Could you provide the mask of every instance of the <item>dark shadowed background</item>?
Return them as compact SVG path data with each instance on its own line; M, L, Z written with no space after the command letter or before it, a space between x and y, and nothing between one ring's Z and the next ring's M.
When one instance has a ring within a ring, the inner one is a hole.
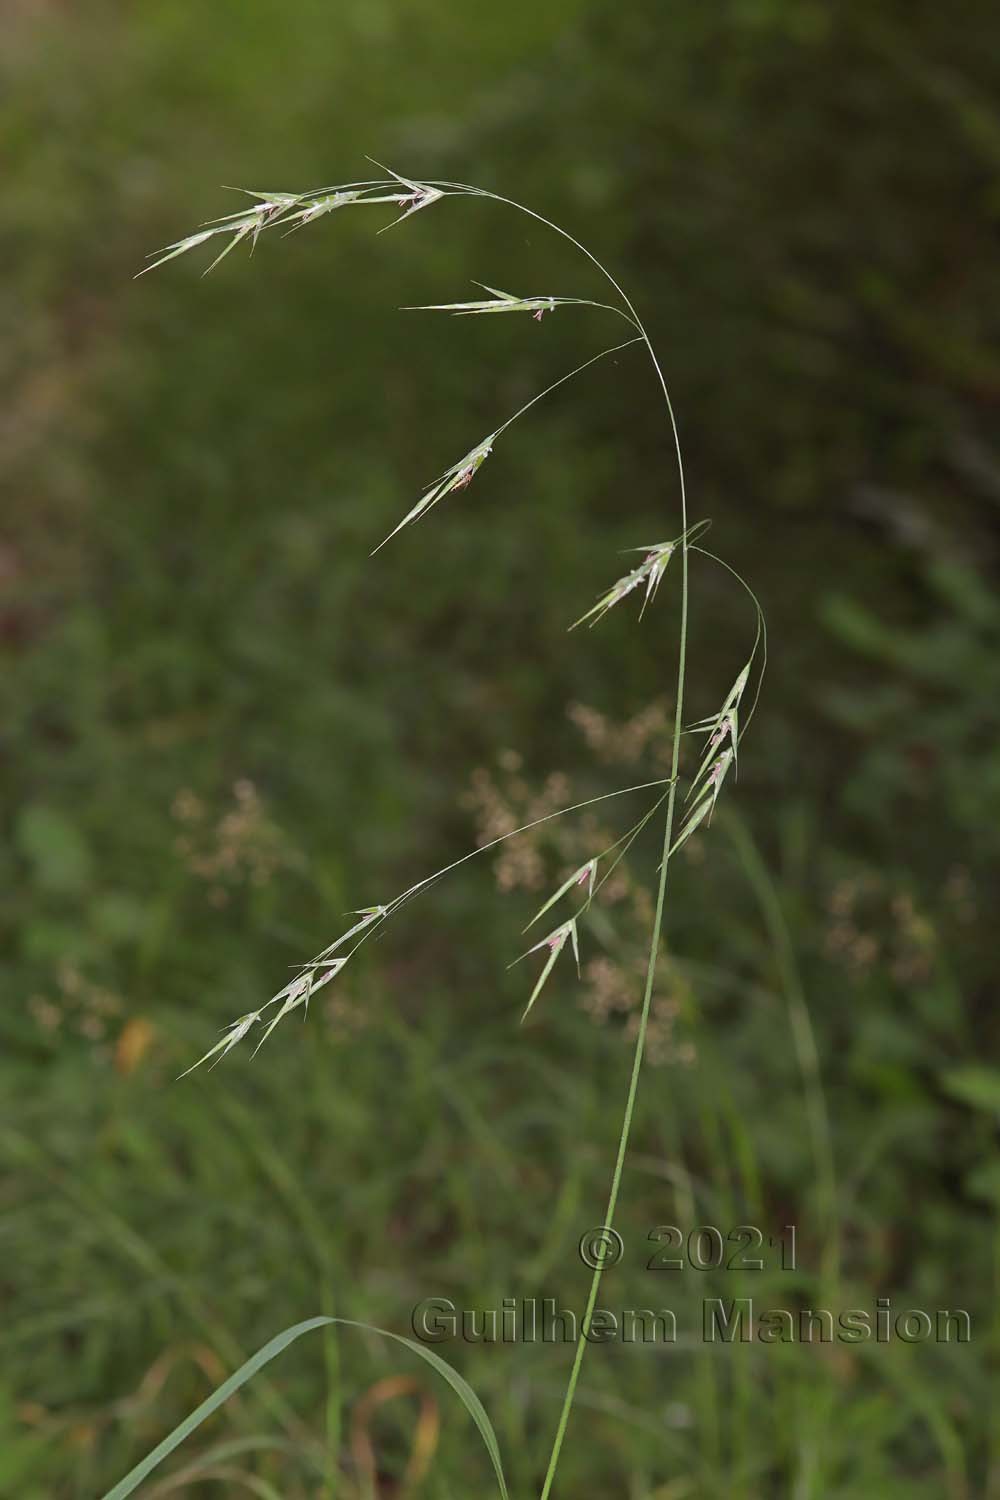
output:
M367 555L432 478L543 386L620 335L601 312L454 320L394 309L468 297L472 278L506 289L604 299L600 277L559 238L496 205L450 198L380 237L381 210L338 215L232 255L204 282L194 254L133 282L146 253L238 204L220 185L293 190L366 176L366 152L407 174L468 180L532 205L594 247L633 296L661 352L684 440L693 517L712 517L711 545L755 585L769 618L771 669L724 811L679 855L620 1224L627 1253L601 1285L604 1307L673 1307L678 1343L590 1350L557 1493L650 1500L1000 1496L989 1374L999 1358L996 953L1000 689L997 234L1000 211L999 27L994 6L758 0L672 5L573 0L463 7L437 0L8 3L2 10L0 746L4 776L0 1493L25 1500L97 1497L250 1352L286 1325L326 1309L408 1333L413 1305L432 1295L475 1310L534 1295L580 1310L587 1288L577 1240L601 1215L625 1092L657 848L643 842L584 938L582 981L559 967L523 1031L522 926L569 869L628 827L644 803L605 804L438 884L262 1050L174 1083L175 1076L341 929L343 911L385 899L489 837L559 806L663 774L674 660L676 579L639 622L628 604L591 632L564 629L622 570L621 550L677 534L677 476L655 382L636 350L594 367L517 424L470 487L371 560ZM143 1494L450 1498L488 1492L489 1466L468 1417L443 1383L400 1348L347 1333L298 1345L184 1446ZM459 1341L438 1346L473 1382L497 1423L516 1495L537 1494L572 1350ZM968 1310L971 1341L706 1346L699 1311L708 1295L785 1308ZM714 711L747 654L753 615L725 574L693 566L690 718ZM797 1270L647 1272L652 1228L797 1226Z

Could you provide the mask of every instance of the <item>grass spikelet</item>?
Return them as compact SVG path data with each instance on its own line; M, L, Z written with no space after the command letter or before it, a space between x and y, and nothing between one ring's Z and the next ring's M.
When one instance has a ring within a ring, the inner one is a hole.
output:
M281 221L283 225L291 225L286 230L286 234L292 233L318 218L337 209L361 200L362 194L356 190L341 190L309 199L300 207L285 213ZM301 200L294 200L297 204Z
M544 948L548 948L548 955L521 1018L523 1024L550 975L558 958L565 947L567 940L571 940L572 947L579 977L580 963L576 917L572 917L558 927L514 961L519 962L525 957Z
M692 540L706 530L711 522L704 520L687 530L682 536L666 542L628 549L632 551L646 553L642 563L620 578L599 598L595 604L570 626L571 631L588 620L592 629L613 607L645 584L640 619L649 602L655 595L669 563L680 546L691 544Z
M690 811L670 852L674 852L682 846L702 822L711 818L724 780L730 768L736 766L739 735L739 704L748 681L753 659L752 655L740 672L718 713L690 726L690 732L705 733L709 736L706 749L685 800L691 803Z
M712 758L728 738L735 762L740 734L739 721L739 705L748 681L752 663L752 656L743 667L718 713L690 726L690 732L708 734L708 743L692 787L692 791L697 787Z
M448 494L467 487L478 470L492 451L492 445L499 432L493 432L443 473L426 491L421 498L386 537L373 549L372 556L400 531L417 520Z
M177 241L152 254L157 257L147 266L137 273L135 280L171 260L201 245L217 234L228 232L229 225L203 229Z
M543 905L523 930L526 931L557 903L568 891L586 884L588 893L587 897L588 905L593 895L596 873L598 862L597 858L592 858L570 875L559 888Z
M496 313L529 312L536 321L540 321L545 313L553 311L556 306L574 300L548 296L518 297L474 280L473 284L492 294L489 298L446 304L429 304L406 307L401 310L447 311L456 316L465 316Z
M678 543L672 542L653 545L640 565L618 580L601 596L596 603L568 628L575 629L581 624L589 621L592 629L612 608L645 583L646 588L642 609L654 595Z
M292 1011L302 1006L307 1015L310 996L335 978L347 963L353 951L344 956L333 957L337 949L359 935L366 936L366 930L385 916L388 907L376 905L351 913L362 918L307 963L300 966L298 973L257 1011L246 1014L226 1028L226 1036L179 1077L184 1077L214 1056L213 1067L246 1036L251 1028L272 1005L280 1007L269 1021L253 1052L254 1057L280 1021Z
M306 965L301 967L308 968L323 964L340 947L358 933L368 927L371 923L385 914L387 907L380 905L376 905L366 908L357 910L349 914L358 916L362 919L352 926Z
M260 1017L260 1011L250 1012L239 1018L224 1029L225 1035L197 1061L182 1073L178 1079L184 1078L201 1066L210 1058L216 1058L210 1067L214 1067L243 1038Z
M197 231L154 252L150 264L136 274L140 276L199 246L217 235L230 234L229 242L210 264L204 274L214 269L237 244L249 238L253 249L264 229L285 224L287 234L337 209L354 204L391 204L404 209L395 224L444 197L444 190L408 179L383 166L391 179L387 181L339 185L319 191L299 194L286 192L261 193L254 190L234 189L255 200L251 207L209 221Z
M397 195L395 200L400 206L404 206L404 212L389 225L385 226L381 233L406 219L422 209L440 200L445 195L442 190L431 185L411 180L371 158L367 158L386 172L399 183L407 189L406 193Z
M347 963L347 957L331 960L323 960L308 968L287 986L284 1000L280 1008L270 1020L252 1053L254 1057L278 1024L288 1013L302 1005L307 1013L309 1001L313 993L331 981Z

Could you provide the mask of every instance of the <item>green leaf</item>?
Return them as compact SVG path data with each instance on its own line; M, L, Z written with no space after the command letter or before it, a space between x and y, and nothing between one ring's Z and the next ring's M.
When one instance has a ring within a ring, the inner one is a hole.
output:
M102 1500L125 1500L151 1472L193 1432L261 1369L301 1336L318 1328L334 1325L357 1328L380 1335L411 1350L442 1376L459 1397L476 1424L490 1458L502 1500L510 1500L496 1435L484 1407L468 1382L434 1351L411 1339L360 1321L328 1316L316 1316L284 1330L259 1350L225 1381L104 1496Z
M951 1070L941 1077L942 1087L955 1098L970 1106L1000 1114L1000 1070L978 1065L971 1065Z

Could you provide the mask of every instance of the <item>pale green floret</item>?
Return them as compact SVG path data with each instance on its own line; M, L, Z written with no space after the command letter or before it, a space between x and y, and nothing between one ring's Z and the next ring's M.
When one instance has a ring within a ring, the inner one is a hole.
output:
M213 1067L241 1040L260 1017L260 1011L247 1013L224 1029L226 1034L196 1062L178 1077L185 1077L204 1063L210 1058L215 1057Z
M587 902L589 903L593 895L596 872L598 862L597 858L592 858L570 875L553 895L545 903L526 926L525 932L536 922L571 889L586 883L588 888Z
M425 493L390 533L373 550L372 556L402 529L417 520L450 492L466 487L491 452L493 443L498 434L494 432L447 470Z
M397 194L393 200L401 206L408 205L400 216L393 223L398 224L416 212L438 201L445 195L442 190L407 178L371 158L367 158L375 165L388 172L394 179L408 190L406 194ZM369 199L368 201L389 201L383 200ZM384 228L394 227L389 225Z
M515 963L535 952L547 947L550 951L521 1018L522 1024L527 1017L551 972L568 939L571 943L579 977L580 963L576 918L574 917L553 930L550 934L524 953Z
M316 967L310 967L285 988L284 1001L265 1029L252 1055L256 1055L277 1025L288 1013L302 1005L307 1013L309 1000L314 992L330 982L340 971L348 961L347 957L325 961ZM317 977L317 967L322 967L325 971Z
M349 204L362 203L372 204L389 203L404 209L396 223L444 197L443 191L402 177L388 168L382 169L389 172L393 181L371 184L338 186L322 192L294 194L284 192L260 193L253 190L235 189L257 200L252 207L213 220L197 232L165 247L163 251L156 252L151 264L136 274L141 275L198 246L214 235L231 234L229 242L204 273L213 269L241 241L250 236L253 247L263 229L283 225L290 226L285 232L290 232L334 210ZM382 192L382 188L394 188L392 192ZM399 191L395 184L406 190Z
M752 663L752 656L739 674L718 713L691 726L691 731L708 735L708 743L686 799L692 804L683 826L671 849L671 854L682 846L702 822L709 818L714 810L722 784L731 766L736 766L739 735L739 704L747 684Z
M321 216L344 206L361 200L361 193L357 191L339 191L324 196L308 199L295 212L285 212L281 222L292 227L285 232L290 233Z
M401 310L424 310L447 311L457 316L462 316L493 313L528 312L537 317L554 310L556 306L574 300L548 296L520 297L497 289L475 280L473 284L491 293L491 298L445 304L430 304L407 307Z
M647 556L639 566L621 578L583 615L569 628L574 629L589 619L592 628L611 609L631 593L644 584L646 588L640 616L655 593L678 543L672 541L655 545L647 551Z
M217 1063L242 1039L270 1006L279 1005L279 1009L268 1023L254 1051L255 1056L281 1019L301 1006L307 1014L310 997L336 976L347 963L351 955L332 957L336 950L384 916L389 909L383 904L355 911L361 919L300 969L292 979L257 1011L246 1014L226 1028L226 1035L181 1077L185 1076L213 1056Z

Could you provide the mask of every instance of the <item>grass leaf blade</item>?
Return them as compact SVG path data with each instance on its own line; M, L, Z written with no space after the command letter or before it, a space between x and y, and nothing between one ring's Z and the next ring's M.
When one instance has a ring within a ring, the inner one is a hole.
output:
M433 1350L402 1335L359 1321L331 1316L316 1316L292 1326L274 1337L229 1377L121 1480L103 1496L103 1500L126 1500L159 1464L261 1369L303 1335L319 1328L334 1325L356 1328L379 1335L401 1345L419 1356L444 1379L458 1396L473 1419L489 1455L502 1500L510 1500L496 1434L486 1411L475 1392L465 1379Z

